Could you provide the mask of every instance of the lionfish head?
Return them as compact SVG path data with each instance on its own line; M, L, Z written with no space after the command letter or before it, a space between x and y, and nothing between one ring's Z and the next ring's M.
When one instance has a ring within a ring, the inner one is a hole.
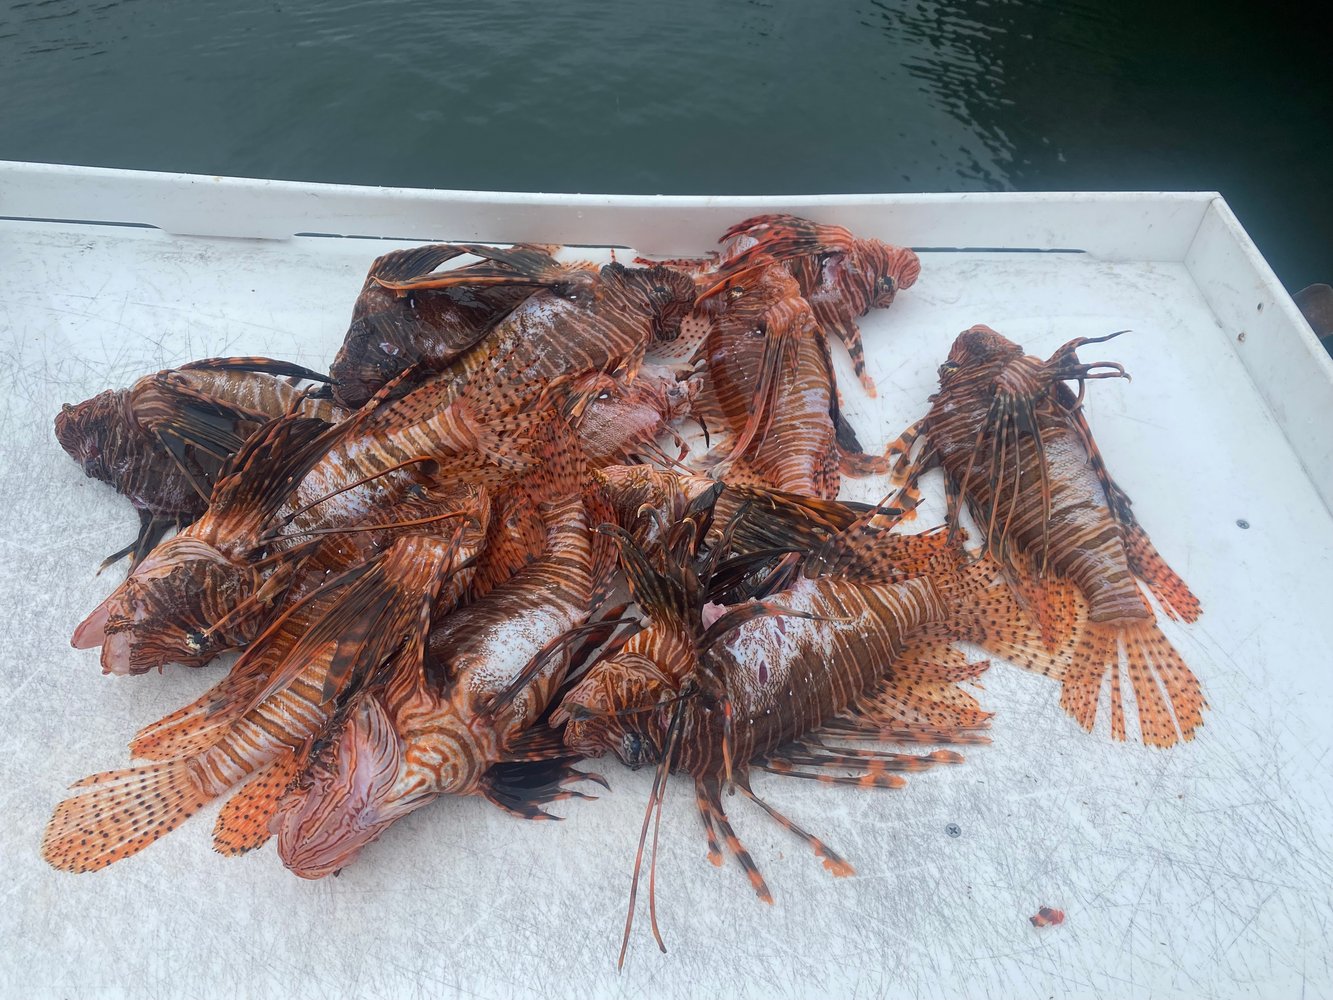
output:
M663 367L645 364L630 382L625 373L590 372L575 382L575 390L587 400L578 428L579 437L594 465L623 460L645 445L653 445L667 422L688 413L697 390L697 382L678 382L673 373Z
M840 278L850 296L860 304L862 313L870 308L886 308L891 305L899 291L912 286L920 275L920 260L916 253L906 248L894 246L875 239L856 240L853 248L845 254Z
M645 290L652 319L653 339L660 342L674 340L679 336L682 322L692 311L696 296L695 281L691 276L664 266L656 265L633 272L636 279Z
M132 432L125 413L126 390L108 390L78 404L64 404L55 419L55 434L62 448L82 466L87 476L114 485L124 463L120 453L123 449L122 444Z
M102 647L101 662L105 673L136 674L173 662L198 666L251 637L231 628L216 631L210 627L227 611L251 596L257 584L255 573L249 567L236 565L211 546L192 537L177 536L160 544L110 596L77 627L71 642L77 648Z
M963 332L956 338L946 361L939 368L940 383L942 387L961 373L965 375L975 375L978 370L994 368L998 370L1024 354L1021 347L987 326L979 324Z
M660 760L665 733L662 705L674 695L674 689L668 679L649 658L635 652L621 652L600 662L566 694L552 718L553 724L565 723L564 742L573 752L590 757L600 757L608 751L614 752L626 766L637 768Z
M312 748L303 773L284 796L271 823L283 864L301 878L316 879L336 872L354 860L361 850L381 836L393 822L434 798L433 794L415 793L407 787L404 743L376 696L362 696L350 713Z

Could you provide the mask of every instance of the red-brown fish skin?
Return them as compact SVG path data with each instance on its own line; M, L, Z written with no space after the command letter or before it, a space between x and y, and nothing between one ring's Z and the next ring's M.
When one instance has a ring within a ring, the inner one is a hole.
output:
M1198 600L1158 554L1132 512L1129 499L1110 476L1074 394L1063 382L1125 376L1116 363L1081 364L1075 352L1086 340L1070 341L1046 361L1024 354L1022 347L980 324L959 335L940 371L940 388L926 417L899 440L904 453L895 471L911 490L922 473L934 465L942 466L952 493L968 504L990 554L1009 567L1015 582L1027 581L1027 599L1038 611L1044 631L1071 661L1063 677L1062 705L1087 729L1094 724L1101 690L1110 677L1113 738L1126 738L1121 689L1121 652L1136 697L1141 735L1146 744L1165 747L1192 736L1203 720L1204 700L1199 682L1159 629L1139 582L1150 588L1170 615L1192 622L1201 613ZM1044 579L1073 583L1072 592ZM957 506L950 511L951 524L957 525Z
M430 636L430 661L420 669L397 671L381 692L369 695L281 805L275 822L280 856L289 869L305 878L319 878L342 868L400 818L445 794L477 794L487 769L504 758L506 748L541 715L568 667L567 653L556 653L531 682L496 712L489 702L550 644L586 620L592 609L594 551L583 499L577 493L545 508L549 536L546 554L477 601L447 617Z
M88 789L58 804L41 844L44 858L56 868L73 872L93 871L134 854L180 825L202 806L303 746L326 722L336 708L326 689L347 668L372 672L413 634L425 637L420 622L453 563L457 547L441 537L412 536L399 541L349 584L331 586L292 608L235 666L232 673L207 696L166 720L151 736L140 734L139 751L156 757L154 763L90 776L74 786ZM338 624L345 609L366 607L377 602L380 614L356 614L346 627Z

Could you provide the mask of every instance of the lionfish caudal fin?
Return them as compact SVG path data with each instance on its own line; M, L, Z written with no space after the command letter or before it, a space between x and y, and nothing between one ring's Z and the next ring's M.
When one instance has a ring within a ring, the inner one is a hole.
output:
M1142 743L1164 748L1192 738L1203 721L1202 711L1207 705L1198 680L1152 619L1124 624L1086 623L1076 642L1071 663L1064 673L1060 704L1085 730L1093 730L1101 693L1110 677L1111 738L1121 741L1126 739L1125 710L1123 704L1122 661L1133 691Z
M1088 602L1075 583L1053 572L1038 579L1031 564L1020 559L1002 574L1009 586L990 590L989 603L978 606L967 621L972 633L962 637L1023 668L1049 677L1063 685L1059 704L1089 732L1095 724L1100 696L1110 675L1111 736L1118 741L1127 738L1123 700L1122 657L1138 709L1140 731L1145 744L1164 747L1190 739L1203 720L1202 711L1206 706L1200 683L1153 620L1146 598L1143 603L1145 619L1116 623L1090 622ZM1022 613L1014 610L1020 601L1027 607Z
M214 849L225 856L236 856L262 846L271 836L270 823L285 792L300 772L300 760L295 752L288 751L255 773L223 806L216 819L213 836Z
M370 275L382 286L405 295L416 292L464 287L486 287L500 285L525 285L539 287L557 286L569 282L573 274L584 269L581 265L565 265L555 260L545 248L529 245L518 245L507 249L477 244L450 244L450 249L479 257L488 262L471 265L444 272L433 273L433 269L411 275L390 276L379 274Z
M56 869L77 873L95 871L134 854L176 828L216 796L206 786L199 764L191 758L96 774L77 782L73 787L88 789L59 803L44 833L41 849L42 857Z

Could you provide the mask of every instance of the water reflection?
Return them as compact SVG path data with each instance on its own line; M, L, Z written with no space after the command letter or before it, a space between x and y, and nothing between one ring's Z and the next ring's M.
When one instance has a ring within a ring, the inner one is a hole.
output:
M1322 73L1327 33L1240 5L1212 5L1206 18L1151 0L864 0L840 5L777 0L717 3L712 0L566 0L552 4L491 0L206 0L168 5L129 0L0 0L0 157L318 180L491 189L722 193L1010 189L1222 189L1277 269L1294 288L1333 277L1333 249L1324 231L1333 217L1333 92Z

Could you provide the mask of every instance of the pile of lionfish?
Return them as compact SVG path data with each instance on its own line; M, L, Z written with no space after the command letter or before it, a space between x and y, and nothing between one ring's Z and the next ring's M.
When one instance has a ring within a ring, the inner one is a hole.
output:
M103 670L122 675L241 654L204 696L135 734L129 749L145 764L86 777L56 809L42 843L45 859L65 871L94 871L139 851L224 795L213 838L218 852L237 855L275 838L283 864L307 879L337 872L405 815L446 795L479 795L519 817L538 818L594 775L572 765L611 752L629 766L657 769L634 867L634 887L671 772L692 777L713 863L732 853L763 900L771 894L725 812L723 795L738 790L811 847L835 875L853 871L833 849L755 796L752 771L864 786L901 787L904 773L963 761L952 749L911 754L874 745L883 741L943 746L985 742L989 716L966 686L988 667L975 648L1058 681L1061 705L1089 731L1104 701L1114 739L1126 738L1125 674L1143 742L1163 748L1194 735L1204 704L1199 683L1160 631L1143 587L1169 617L1195 621L1201 606L1155 550L1100 456L1080 405L1088 380L1126 376L1120 364L1080 362L1076 339L1043 361L983 325L958 335L925 414L881 455L866 454L840 410L829 336L845 344L864 391L873 395L856 320L916 283L921 266L912 251L790 216L760 216L733 227L710 258L600 266L559 263L551 246L434 245L389 253L374 262L329 375L258 357L198 361L63 409L55 433L87 473L125 494L141 514L138 539L107 561L130 557L129 577L75 630L75 647L100 647ZM929 530L901 531L919 503L921 476L938 466L946 486L948 523ZM892 473L895 490L878 505L838 501L841 476Z

